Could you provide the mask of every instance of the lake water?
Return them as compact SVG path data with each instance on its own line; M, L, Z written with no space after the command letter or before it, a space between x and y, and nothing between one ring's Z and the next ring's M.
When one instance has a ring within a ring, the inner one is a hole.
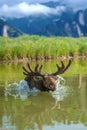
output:
M71 65L69 69L63 75L59 75L61 76L58 83L59 85L58 89L54 92L40 92L35 89L31 91L28 89L27 84L24 80L24 76L22 72L22 66L25 65L26 67L26 63L4 63L0 64L0 130L59 130L86 130L87 128L87 60L74 60ZM39 63L43 64L43 70L50 73L56 71L56 63L61 63L57 61L49 61L43 62L39 61ZM32 61L31 65L34 69L34 67L37 63ZM67 64L67 61L65 61L65 64Z

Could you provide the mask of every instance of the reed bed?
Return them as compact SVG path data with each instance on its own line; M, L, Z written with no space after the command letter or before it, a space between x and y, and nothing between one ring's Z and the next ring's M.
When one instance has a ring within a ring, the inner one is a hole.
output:
M78 56L87 56L87 37L74 38L68 37L48 37L32 35L30 36L25 35L17 38L0 37L0 60L7 60L20 59L24 58L39 59L50 59L48 58L54 59L58 57L62 57L62 56L66 57L71 56L71 57Z

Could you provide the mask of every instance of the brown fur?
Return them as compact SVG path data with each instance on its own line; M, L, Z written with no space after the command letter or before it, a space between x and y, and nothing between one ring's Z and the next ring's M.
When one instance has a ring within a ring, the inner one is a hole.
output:
M42 69L42 64L41 66L37 65L35 67L34 71L32 70L29 64L27 64L29 71L24 67L23 68L24 72L23 72L25 76L26 74L25 80L26 80L28 84L31 89L35 87L40 90L43 91L50 91L48 90L54 91L56 88L56 82L58 77L57 76L58 74L62 74L63 73L68 69L71 64L71 59L66 67L65 67L63 62L61 62L62 66L60 67L57 63L57 71L55 73L49 74L45 73L41 71Z
M26 77L25 80L26 80L28 84L31 89L34 87L35 87L40 90L43 91L47 91L52 90L53 92L56 88L56 79L57 79L55 75L55 77L47 76L43 78L44 77L37 76L33 76L35 77Z

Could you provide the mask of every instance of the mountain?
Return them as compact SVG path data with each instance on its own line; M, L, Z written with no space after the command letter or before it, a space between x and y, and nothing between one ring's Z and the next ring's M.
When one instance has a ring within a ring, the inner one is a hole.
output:
M22 33L16 29L11 26L12 25L7 24L7 22L3 21L5 20L0 19L0 36L4 36L15 37L22 35Z
M74 37L87 36L87 9L74 11L73 8L71 8L64 4L62 4L58 2L46 2L48 3L44 3L42 4L48 7L55 8L63 6L66 9L64 10L59 14L60 13L56 14L44 15L45 14L32 15L27 17L19 18L15 18L11 19L11 18L6 19L6 22L12 26L18 29L27 34L34 34L38 35L53 36L69 36Z

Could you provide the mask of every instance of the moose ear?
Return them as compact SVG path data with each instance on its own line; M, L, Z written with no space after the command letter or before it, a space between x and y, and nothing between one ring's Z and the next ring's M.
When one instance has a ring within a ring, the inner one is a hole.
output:
M49 76L45 75L44 74L43 79L45 79Z
M53 76L53 77L56 81L58 78L58 76Z
M43 79L50 78L52 78L56 80L58 79L58 76L55 76L51 75L53 76L49 75L45 75L44 74Z

